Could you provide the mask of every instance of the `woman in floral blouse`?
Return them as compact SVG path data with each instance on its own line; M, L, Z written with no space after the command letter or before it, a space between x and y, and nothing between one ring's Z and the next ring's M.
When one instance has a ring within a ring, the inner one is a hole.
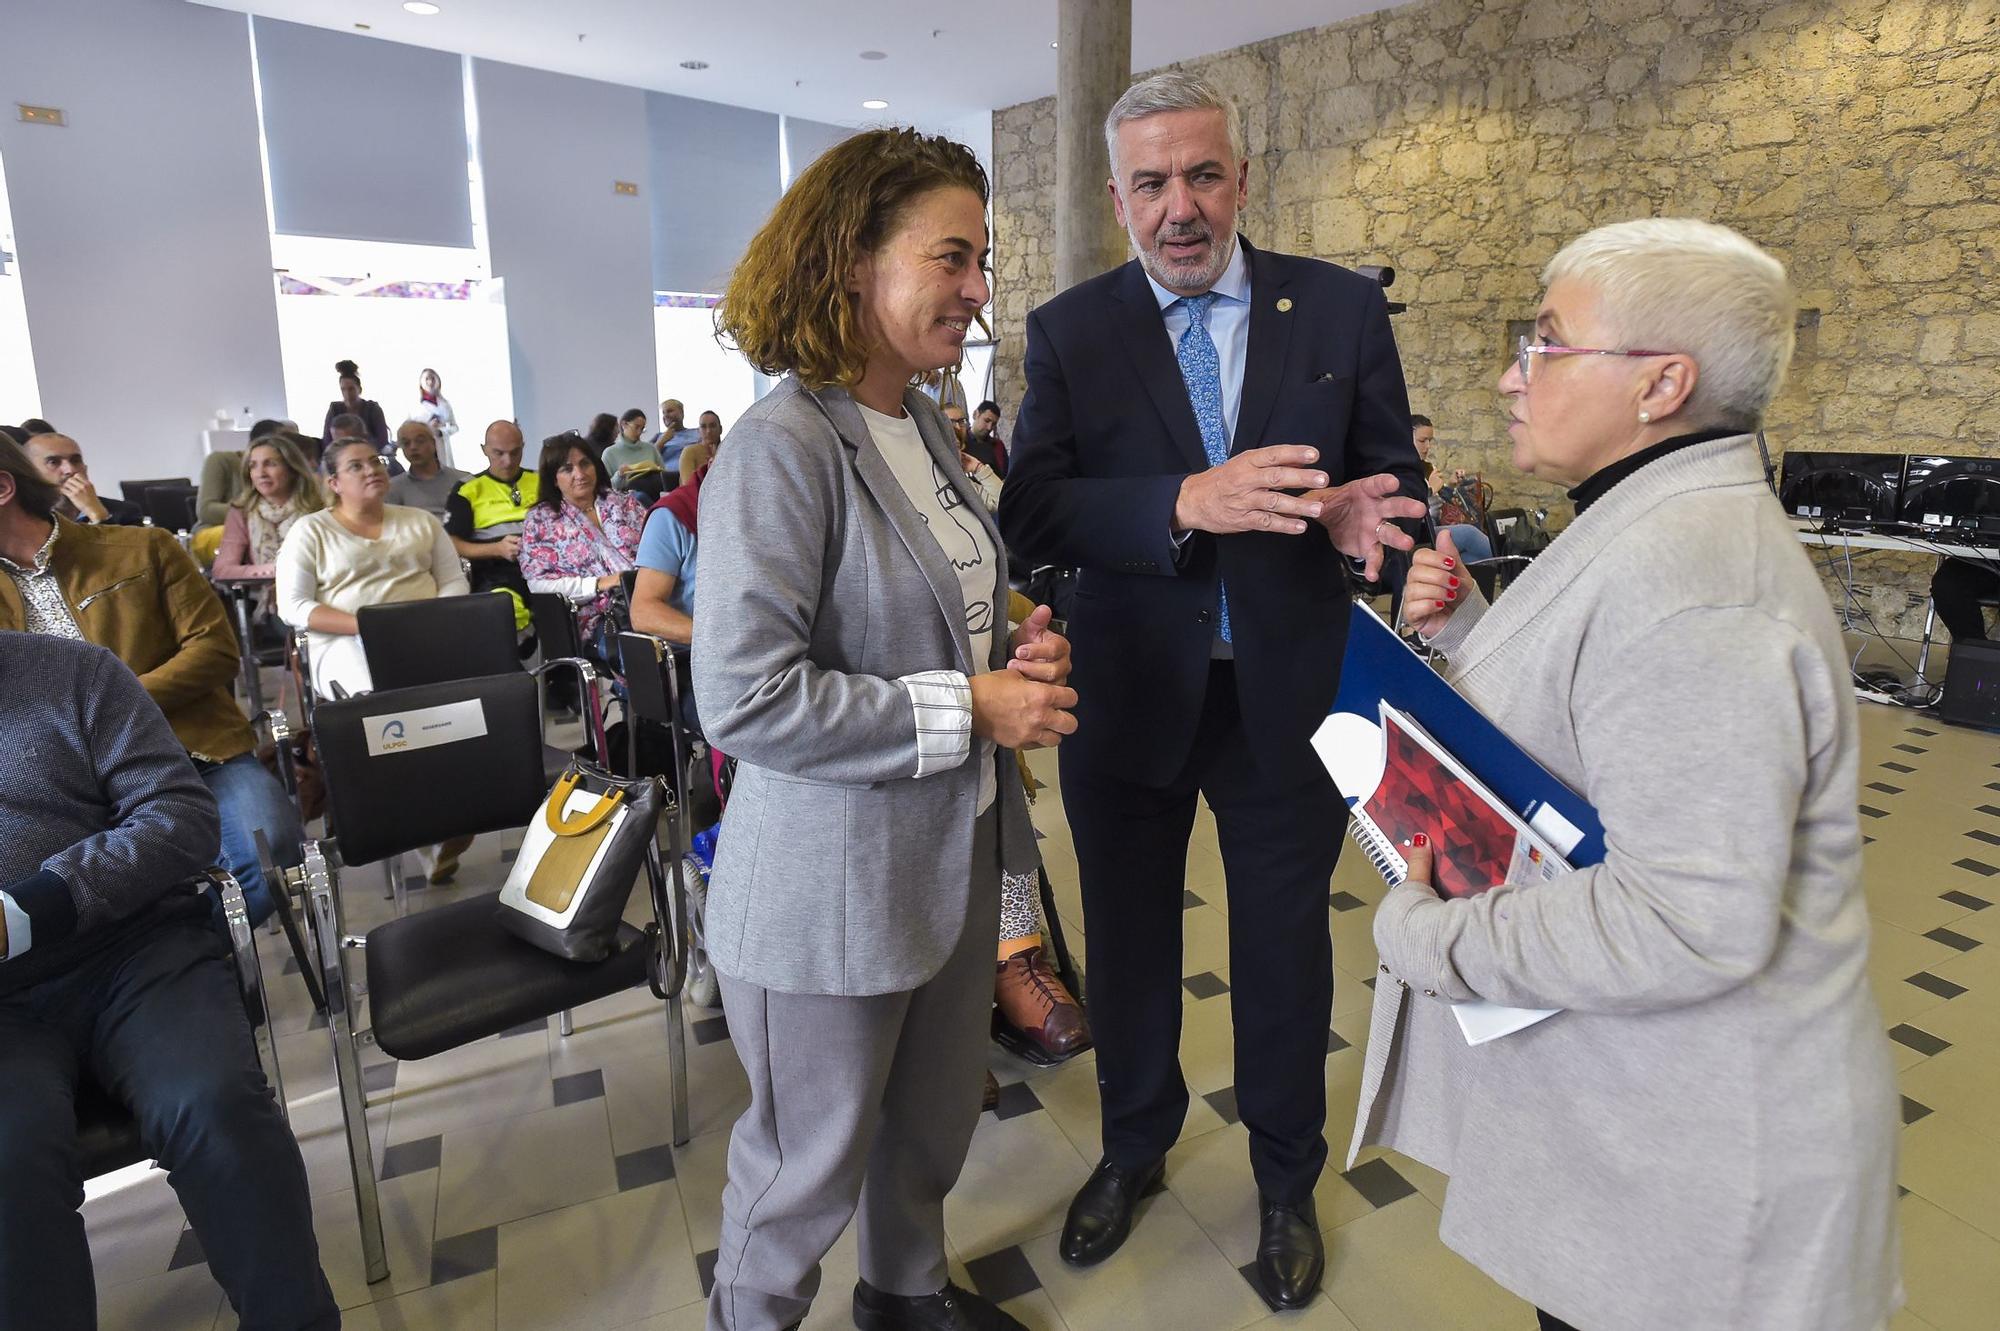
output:
M580 632L586 642L595 643L613 592L625 571L633 568L646 514L642 500L614 492L604 466L582 437L569 431L544 441L539 462L540 498L526 516L518 559L530 592L562 594L576 605Z

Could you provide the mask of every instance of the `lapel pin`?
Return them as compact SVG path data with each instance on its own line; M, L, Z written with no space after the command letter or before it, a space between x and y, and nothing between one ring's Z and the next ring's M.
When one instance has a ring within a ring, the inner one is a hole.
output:
M1277 301L1276 306L1277 310L1282 313L1288 312L1292 309L1293 303L1289 298L1282 298Z

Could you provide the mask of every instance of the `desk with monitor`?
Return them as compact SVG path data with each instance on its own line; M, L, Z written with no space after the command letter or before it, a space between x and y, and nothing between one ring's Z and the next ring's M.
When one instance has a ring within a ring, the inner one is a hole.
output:
M1797 534L1803 544L1837 553L1846 561L1850 588L1855 551L1893 551L1980 562L2000 568L2000 459L1986 457L1850 452L1787 452L1777 490L1782 504L1800 525ZM1935 635L1936 609L1927 589L1925 621L1916 668L1920 682L1927 682L1928 659Z
M1822 530L1800 522L1796 529L1797 538L1806 546L1824 549L1841 555L1848 564L1848 586L1852 585L1852 557L1855 551L1889 551L1932 555L1941 561L1952 558L1982 561L2000 569L2000 546L1960 545L1939 540L1882 532ZM1920 681L1927 681L1928 658L1935 637L1936 609L1927 587L1925 619L1916 669Z

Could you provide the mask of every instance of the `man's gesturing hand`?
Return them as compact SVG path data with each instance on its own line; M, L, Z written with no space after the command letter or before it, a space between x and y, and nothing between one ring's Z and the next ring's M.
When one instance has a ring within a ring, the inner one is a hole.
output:
M1422 501L1397 495L1400 483L1395 475L1383 473L1365 477L1306 496L1321 504L1320 522L1341 554L1364 561L1364 578L1373 582L1380 572L1386 548L1409 550L1415 548L1415 540L1391 523L1397 519L1420 518L1428 511Z
M1315 490L1328 486L1326 473L1309 469L1319 456L1317 449L1300 445L1277 445L1248 450L1183 481L1173 517L1174 528L1221 533L1268 531L1299 535L1308 529L1308 521L1322 518L1322 505L1317 499L1288 496L1284 490Z

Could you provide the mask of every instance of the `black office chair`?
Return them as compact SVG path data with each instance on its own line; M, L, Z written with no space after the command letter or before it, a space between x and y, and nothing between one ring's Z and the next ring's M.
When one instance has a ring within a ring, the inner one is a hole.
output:
M585 648L573 605L567 597L553 593L531 593L527 601L532 624L543 658L560 657L586 658L590 655Z
M315 733L338 843L308 840L302 867L287 876L307 893L314 921L318 963L329 999L328 1020L369 1282L388 1276L353 1012L354 985L346 960L354 949L364 953L374 1043L397 1059L421 1059L550 1015L566 1014L574 1007L645 984L666 1003L667 1049L673 1081L672 1140L681 1145L689 1138L685 1044L680 998L685 952L685 900L679 877L678 809L663 810L668 842L664 860L657 839L648 852L645 875L653 919L643 929L623 925L614 952L601 963L576 963L539 950L499 928L495 891L387 922L357 939L346 934L332 851L343 864L387 859L455 836L521 826L540 813L546 795L535 679L519 672L374 693L317 705ZM443 722L439 708L455 709L451 730L430 732L431 743L411 747L410 717L422 711Z
M666 488L666 476L662 473L655 472L643 474L634 478L627 486L627 492L639 497L649 505L661 498Z
M372 682L376 690L396 689L521 670L511 597L496 593L483 593L364 607L355 615Z
M261 965L241 888L233 877L221 868L211 868L201 877L200 890L214 893L220 904L245 1012L251 1026L258 1062L282 1112L287 1107L271 1024L270 1006ZM79 1083L75 1104L83 1177L94 1178L149 1159L137 1122L128 1108L86 1072Z
M154 526L170 532L191 532L197 525L197 489L191 485L176 485L161 483L148 486L143 492L140 502L144 513Z
M166 487L180 489L194 489L191 477L175 477L120 481L120 496L127 502L138 506L144 511L146 491L156 487Z
M497 593L476 594L365 607L355 616L375 691L525 671L519 650L511 597ZM595 668L581 651L572 614L567 639L559 645L579 649L550 651L548 640L543 639L542 663L531 671L541 680L558 667L581 671ZM609 751L594 693L580 682L577 689L590 700L584 711L587 732L600 763L607 761ZM570 752L545 745L545 768L550 784L569 763Z
M618 643L631 712L628 721L629 771L635 774L648 770L641 756L642 725L663 729L669 738L669 778L675 785L679 843L689 847L694 833L716 822L721 808L707 773L707 751L687 731L682 703L691 687L690 650L642 632L620 633ZM698 1006L715 1007L720 1001L718 980L707 962L703 935L706 896L702 866L684 858L679 867L687 906L687 993Z

